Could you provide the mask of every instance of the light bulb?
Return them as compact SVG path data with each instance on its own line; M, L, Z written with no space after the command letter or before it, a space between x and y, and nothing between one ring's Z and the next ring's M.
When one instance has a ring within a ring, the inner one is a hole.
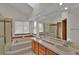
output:
M67 7L63 8L66 10L69 8Z
M59 3L59 5L63 5L63 3Z

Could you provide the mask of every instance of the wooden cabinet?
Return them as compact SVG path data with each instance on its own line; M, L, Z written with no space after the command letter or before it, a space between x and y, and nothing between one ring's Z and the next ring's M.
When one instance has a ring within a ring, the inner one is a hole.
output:
M38 42L37 42L33 40L32 41L32 49L34 52L38 54Z
M46 49L46 55L58 55L56 53L48 49Z
M46 48L40 44L39 45L39 55L45 55L46 53Z
M43 46L43 45L34 40L32 40L32 48L33 52L37 53L35 54L44 55L58 55L56 53Z
M32 40L32 50L35 51L35 42L36 41Z

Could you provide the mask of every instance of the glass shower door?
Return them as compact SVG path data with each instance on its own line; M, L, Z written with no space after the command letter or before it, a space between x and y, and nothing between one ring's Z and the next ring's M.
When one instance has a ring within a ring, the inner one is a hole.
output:
M0 20L0 55L3 55L5 53L4 48L5 50L5 46L4 33L4 21L2 20Z
M10 22L8 18L6 19L4 20L6 20L5 23L5 31L6 43L5 48L5 52L11 50L11 33L12 35L11 30L11 20Z

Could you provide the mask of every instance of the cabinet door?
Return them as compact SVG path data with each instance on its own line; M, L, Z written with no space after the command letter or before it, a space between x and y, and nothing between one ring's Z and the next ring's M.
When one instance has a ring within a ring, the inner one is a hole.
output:
M48 49L46 49L46 55L58 55L56 53Z
M35 42L36 41L32 40L32 50L35 51Z
M39 46L38 42L35 42L35 53L39 54L38 53L38 49L39 48L38 44Z
M39 45L39 55L45 55L46 53L46 48L40 44Z
M6 42L5 51L10 50L11 46L11 34L12 36L11 27L11 22L9 21L6 22L5 20L5 30Z

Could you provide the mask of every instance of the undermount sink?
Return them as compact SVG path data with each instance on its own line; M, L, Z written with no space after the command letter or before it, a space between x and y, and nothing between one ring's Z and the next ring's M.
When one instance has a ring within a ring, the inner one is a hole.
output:
M67 52L72 52L72 50L70 48L62 46L56 45L56 48L62 51Z

